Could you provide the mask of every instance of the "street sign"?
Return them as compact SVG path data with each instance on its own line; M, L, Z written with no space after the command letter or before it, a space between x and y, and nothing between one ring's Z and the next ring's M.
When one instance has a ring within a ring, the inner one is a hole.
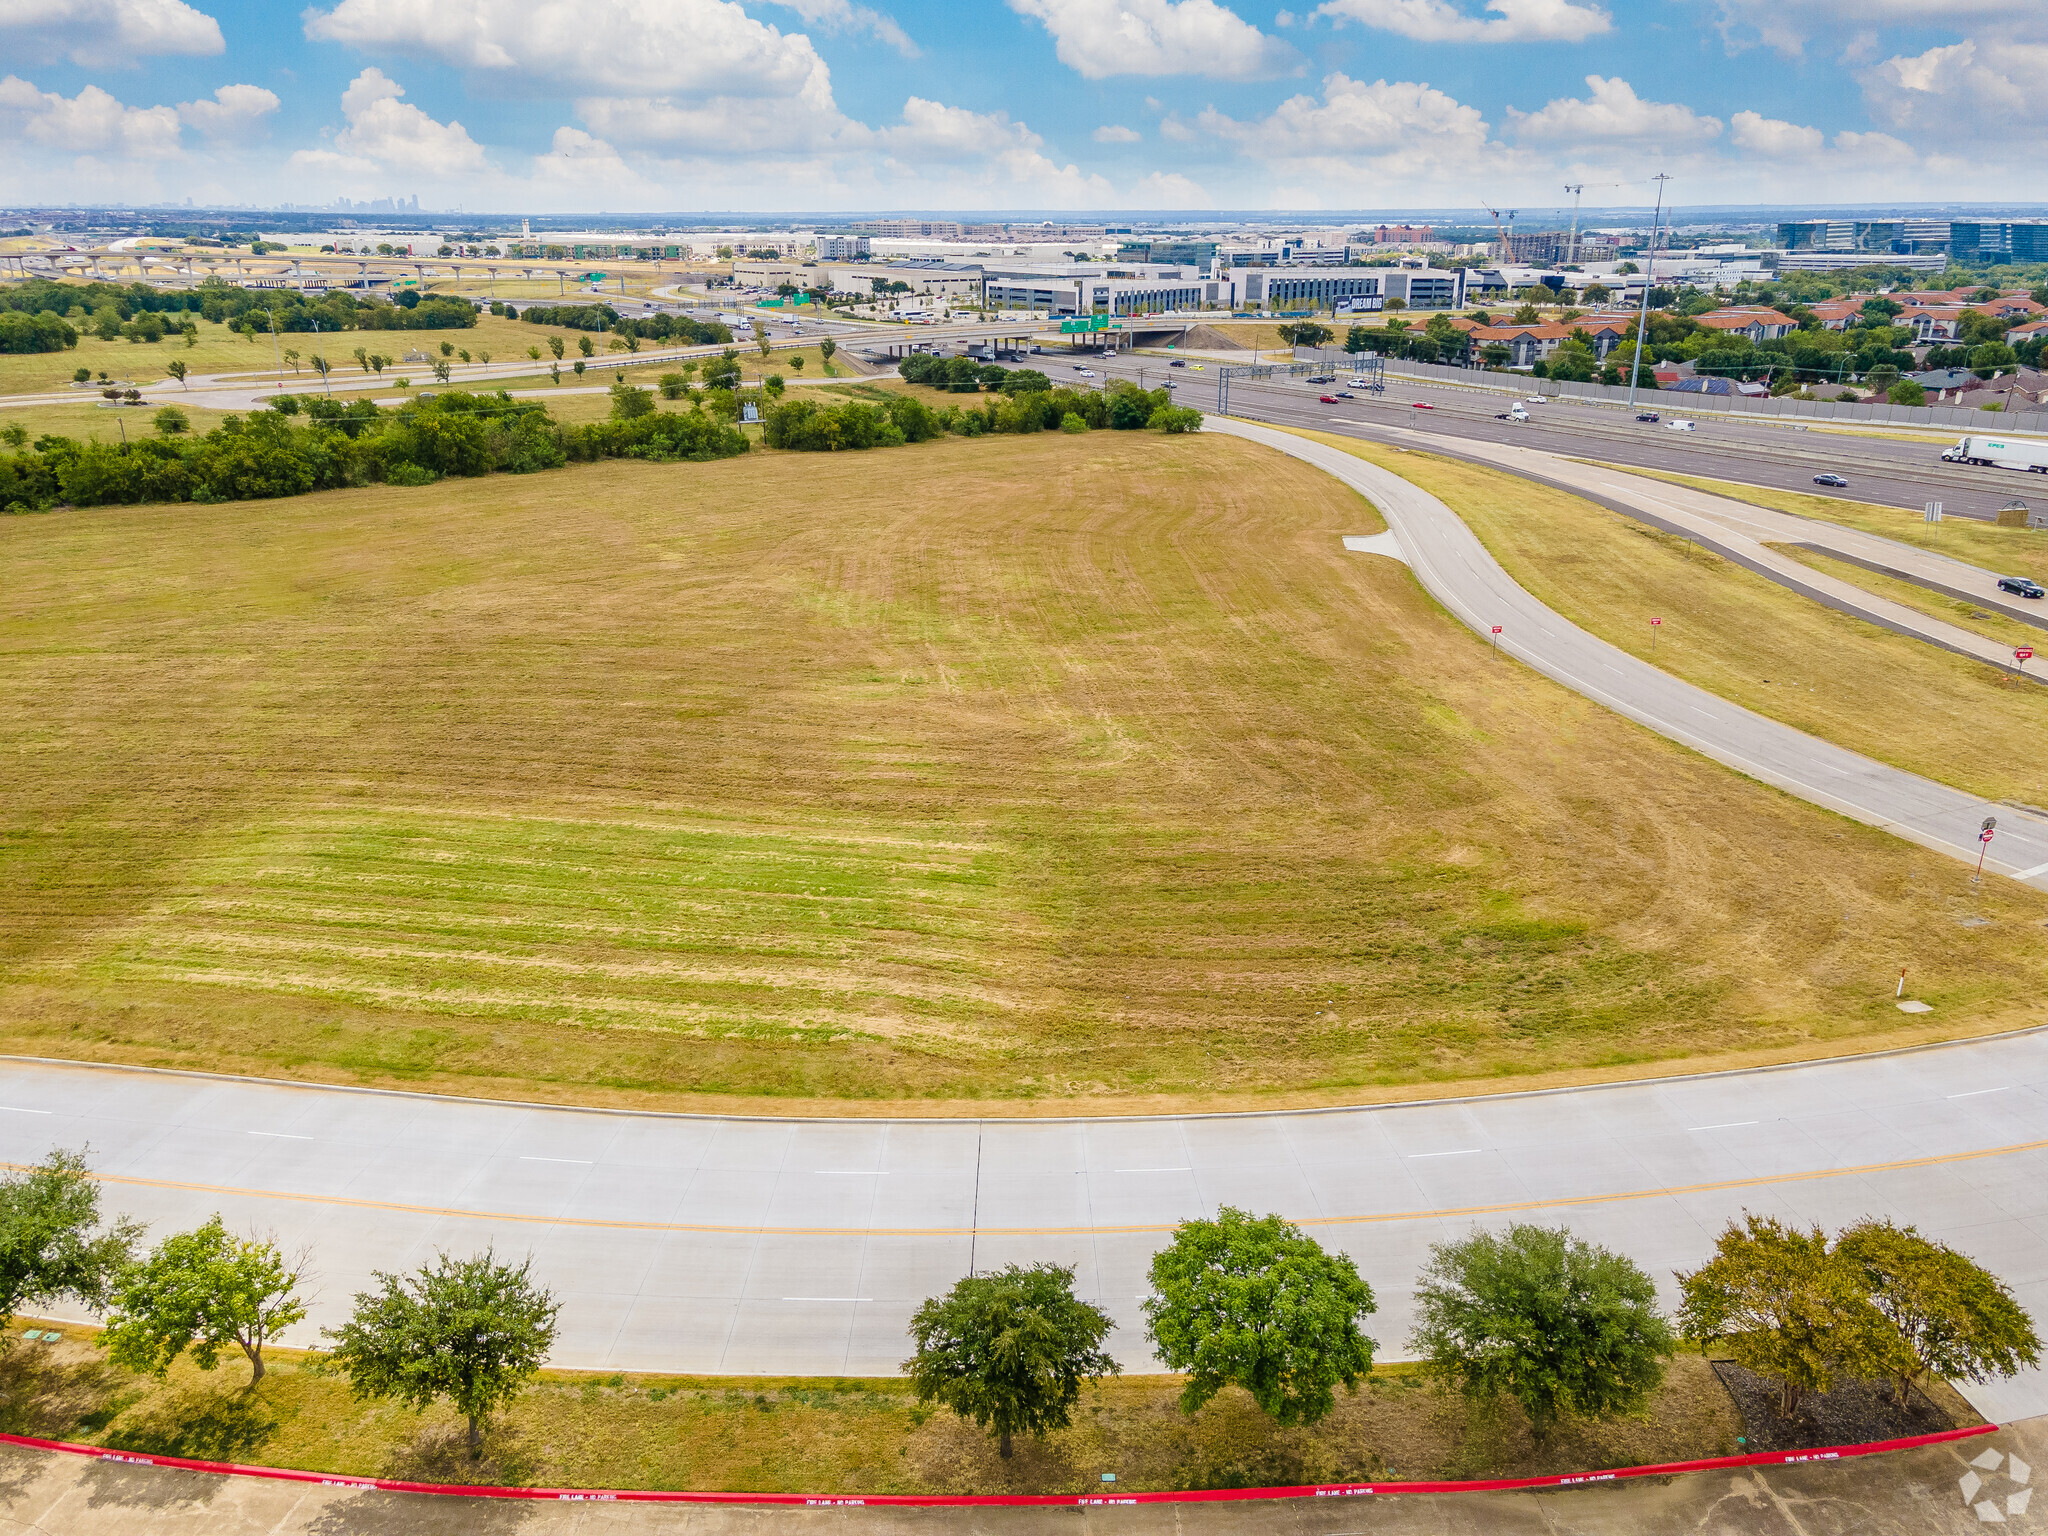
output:
M1503 627L1499 625L1491 626L1491 632L1496 635L1497 635L1503 632Z
M1660 617L1652 617L1649 622L1653 627L1657 626L1661 626L1662 621Z
M2017 662L2023 665L2027 661L2032 659L2035 653L2032 647L2015 647L2014 655Z

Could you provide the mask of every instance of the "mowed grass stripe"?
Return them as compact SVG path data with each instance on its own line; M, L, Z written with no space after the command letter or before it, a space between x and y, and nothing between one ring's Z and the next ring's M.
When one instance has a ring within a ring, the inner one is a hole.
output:
M17 790L0 803L0 1049L523 1097L793 1108L1284 1102L1826 1052L1923 1029L1890 1007L1899 964L1958 1034L2022 1022L2039 977L2038 894L1967 886L1967 871L1749 784L1487 654L1389 561L1344 552L1341 536L1379 527L1371 507L1316 470L1232 440L1104 434L937 443L858 457L770 455L699 467L630 464L216 507L106 509L0 522L0 755Z

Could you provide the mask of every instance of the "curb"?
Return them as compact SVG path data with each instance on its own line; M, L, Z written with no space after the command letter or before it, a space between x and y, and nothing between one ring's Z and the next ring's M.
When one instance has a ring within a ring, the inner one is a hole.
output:
M1998 1425L1988 1424L1921 1436L1791 1452L1767 1453L1528 1478L1437 1482L1390 1482L1082 1495L818 1495L771 1493L555 1489L429 1484L162 1456L0 1433L0 1444L88 1457L99 1461L292 1482L344 1489L444 1496L556 1502L613 1502L832 1507L1071 1507L1202 1503L1332 1497L1537 1490L1722 1469L1834 1461L1967 1439L1996 1432Z

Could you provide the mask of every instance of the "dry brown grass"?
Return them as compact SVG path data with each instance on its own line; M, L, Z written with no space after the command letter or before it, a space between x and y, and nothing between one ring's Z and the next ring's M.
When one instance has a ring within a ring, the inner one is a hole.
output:
M1306 1102L1726 1064L1926 1038L1891 1007L1890 980L1907 963L1947 1035L2032 1022L2048 900L1997 882L1973 895L1962 867L1740 779L1487 654L1386 559L1344 553L1340 535L1378 526L1366 504L1312 468L1232 439L1104 433L944 442L847 457L765 454L708 466L611 463L536 476L340 492L271 503L88 510L0 522L0 763L0 1050L482 1093L662 1105L956 1110Z

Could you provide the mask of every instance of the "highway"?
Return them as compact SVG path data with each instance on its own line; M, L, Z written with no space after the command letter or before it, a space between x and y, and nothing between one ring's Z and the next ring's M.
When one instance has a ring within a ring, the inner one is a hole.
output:
M0 1159L23 1165L58 1147L90 1146L107 1208L145 1218L158 1236L221 1212L232 1227L270 1229L288 1249L311 1244L318 1288L310 1319L282 1342L306 1344L343 1317L372 1272L421 1264L438 1248L533 1255L538 1276L564 1301L554 1362L565 1367L723 1373L892 1374L908 1353L907 1322L916 1305L970 1270L1051 1259L1076 1267L1077 1289L1117 1319L1110 1346L1130 1370L1149 1366L1140 1310L1149 1259L1178 1221L1229 1205L1284 1213L1356 1259L1379 1299L1371 1329L1387 1358L1404 1357L1414 1278L1432 1242L1510 1220L1558 1223L1635 1257L1674 1303L1673 1270L1701 1263L1719 1229L1746 1209L1834 1227L1873 1214L1911 1222L1994 1268L2037 1317L2048 1317L2048 1030L1976 1042L1770 1070L1546 1093L1319 1112L1055 1121L776 1120L563 1109L14 1060L0 1062ZM1964 1391L1995 1420L2048 1413L2048 1377L2036 1374Z
M1662 422L1639 424L1622 408L1585 402L1526 404L1532 420L1525 424L1496 419L1510 404L1509 394L1389 374L1383 396L1364 393L1335 407L1321 405L1317 396L1345 386L1341 367L1338 385L1312 386L1299 379L1237 380L1230 383L1230 414L1339 431L1374 424L1397 426L1447 439L1510 444L1649 469L1814 493L1813 474L1840 473L1850 480L1850 489L1825 495L1917 510L1930 500L1942 500L1945 514L1988 519L2014 498L2048 505L2048 476L1942 463L1940 440L1904 441L1870 434L1698 414L1713 407L1712 400L1653 391L1641 396L1640 409L1661 414ZM1160 354L1084 359L1088 367L1155 386L1172 381L1182 404L1216 409L1218 367L1252 362L1251 354L1189 353L1187 368L1171 368ZM1032 362L1057 380L1072 377L1072 361L1051 346ZM1665 425L1674 417L1696 421L1697 431L1680 434ZM1550 387L1530 379L1523 398Z

